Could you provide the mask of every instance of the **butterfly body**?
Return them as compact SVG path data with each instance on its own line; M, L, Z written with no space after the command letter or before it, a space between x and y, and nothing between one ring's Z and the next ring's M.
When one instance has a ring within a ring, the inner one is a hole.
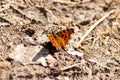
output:
M50 41L53 45L54 46L55 46L57 50L63 49L64 51L65 49L65 47L68 42L68 41L70 38L71 33L75 32L73 31L75 30L71 28L69 29L63 30L57 33L52 32L48 37Z

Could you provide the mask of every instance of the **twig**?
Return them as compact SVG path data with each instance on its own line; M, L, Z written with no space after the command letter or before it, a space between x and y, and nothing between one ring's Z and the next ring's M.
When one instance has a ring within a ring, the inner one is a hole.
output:
M57 2L65 4L78 4L75 2L68 1L62 0L54 0L54 2Z
M111 11L101 18L94 24L91 26L90 27L90 28L85 34L82 38L77 44L76 48L80 47L79 46L82 42L93 29L100 23L107 17L116 10L111 10Z
M28 17L23 11L19 9L15 6L14 5L10 5L12 9L16 10L18 13L30 20L32 19Z
M94 39L91 46L90 47L91 50L94 46L97 39L98 41L99 37L98 35L98 37Z
M61 68L62 71L64 71L68 69L72 68L81 64L82 63L78 63L67 67Z

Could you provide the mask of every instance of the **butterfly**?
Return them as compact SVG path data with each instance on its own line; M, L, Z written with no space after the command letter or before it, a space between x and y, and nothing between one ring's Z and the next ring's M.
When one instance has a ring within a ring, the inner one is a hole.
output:
M74 31L74 29L70 28L65 30L64 30L57 32L58 33L52 32L52 33L48 35L48 37L53 46L58 50L62 50L60 49L65 50L65 47L68 42L69 38L70 40L70 36Z

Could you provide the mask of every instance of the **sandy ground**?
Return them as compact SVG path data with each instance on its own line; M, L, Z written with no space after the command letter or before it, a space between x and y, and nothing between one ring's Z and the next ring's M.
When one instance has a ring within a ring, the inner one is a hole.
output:
M120 13L120 0L1 0L0 3L0 80L120 80ZM71 36L70 40L66 46L66 53L60 51L56 51L53 46L51 47L50 41L48 38L48 36L52 31L56 33L67 28L73 28L74 32ZM80 41L87 32L91 27L93 25L101 18L108 14L108 13L113 10L115 11L110 14L96 26L90 32L80 45L79 43Z

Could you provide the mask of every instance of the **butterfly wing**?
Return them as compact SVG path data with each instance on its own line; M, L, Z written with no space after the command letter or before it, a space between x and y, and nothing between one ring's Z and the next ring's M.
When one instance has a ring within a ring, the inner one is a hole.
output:
M57 33L58 37L60 41L61 47L65 48L65 46L70 38L70 34L74 32L74 29L70 28L71 29L64 30Z
M60 49L61 47L61 46L58 41L55 37L54 34L50 34L48 37L49 39L53 45L54 47L55 45L56 49Z
M65 43L66 45L67 43L70 38L70 34L74 32L74 29L70 28L71 29L64 30L57 33L58 36L63 38Z
M55 46L57 50L60 49L58 50L62 49L60 48L65 49L65 46L70 38L70 34L74 32L74 29L70 28L71 29L64 30L57 33L54 33L54 32L48 36L49 39L53 45L54 46Z

